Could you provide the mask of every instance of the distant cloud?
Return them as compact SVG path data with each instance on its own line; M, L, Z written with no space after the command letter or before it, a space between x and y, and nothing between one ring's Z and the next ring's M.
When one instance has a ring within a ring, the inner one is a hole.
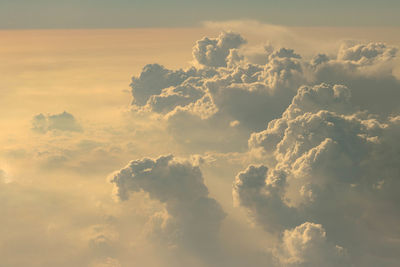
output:
M98 261L88 266L91 267L120 267L122 266L118 260L110 257L109 257L104 260L100 261Z
M55 130L58 131L77 132L81 132L82 128L73 115L65 111L63 113L55 114L50 114L46 115L40 114L34 116L32 123L32 130L39 133L44 133Z
M386 44L382 43L355 44L352 44L349 42L343 44L339 51L338 56L338 60L349 61L353 62L354 64L365 65L372 64L377 61L386 61L391 59L395 57L398 50L397 48L388 46Z
M206 37L196 42L196 44L193 49L193 56L198 64L210 67L227 67L227 59L232 49L238 48L242 45L246 43L245 39L241 35L231 32L223 32L216 38L208 38Z

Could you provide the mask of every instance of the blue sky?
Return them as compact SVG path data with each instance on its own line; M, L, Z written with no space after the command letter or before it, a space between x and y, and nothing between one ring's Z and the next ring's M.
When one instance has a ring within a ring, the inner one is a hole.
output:
M0 28L117 28L140 27L189 27L197 25L202 21L211 20L253 19L268 23L295 26L400 26L400 20L398 15L400 11L400 1L396 0L338 0L334 1L322 0L250 0L246 1L240 0L210 0L194 1L172 0L167 1L151 0L73 0L66 1L57 0L0 0Z

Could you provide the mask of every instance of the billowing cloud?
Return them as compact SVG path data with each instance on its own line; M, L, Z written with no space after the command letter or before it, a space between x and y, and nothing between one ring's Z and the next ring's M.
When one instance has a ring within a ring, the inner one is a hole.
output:
M0 155L0 210L4 213L0 235L0 257L6 266L161 266L165 267L256 266L286 267L315 266L398 266L400 261L399 199L400 112L398 101L400 97L400 82L393 72L398 49L383 43L346 42L335 52L326 52L323 47L310 45L309 50L315 49L313 57L298 46L281 45L273 41L251 47L241 35L231 32L224 32L214 37L205 37L194 44L192 66L186 69L170 69L158 64L147 64L138 75L132 78L131 88L132 98L129 111L120 112L122 103L110 98L111 94L96 96L108 103L90 114L77 113L88 110L81 100L74 104L74 113L40 114L34 117L32 130L41 134L21 130L21 137L14 137L17 129L26 129L24 122L4 134L4 148ZM111 183L104 183L103 178L132 158L137 159L112 174ZM119 202L113 202L110 196L111 185ZM78 116L88 120L83 131ZM254 25L250 31L260 31L260 25ZM91 101L94 91L90 92L86 97ZM177 156L156 156L171 153Z
M196 44L193 49L193 56L198 64L210 67L227 67L227 60L232 50L238 48L242 45L246 43L245 39L241 35L231 32L223 32L216 38L210 38L206 37L196 42Z
M240 47L246 43L244 38L233 32L224 32L216 38L204 38L196 43L193 49L194 61L201 67L192 67L186 70L169 70L157 64L147 65L139 76L132 79L133 110L151 112L160 115L166 122L169 133L176 139L177 143L182 144L194 151L215 150L220 151L244 151L246 143L242 141L253 132L262 130L268 122L279 117L286 109L297 92L299 87L305 84L312 86L325 82L331 84L340 84L348 87L351 92L351 105L384 117L399 110L396 100L400 95L400 83L393 75L392 61L397 52L396 48L380 43L361 44L348 42L343 44L335 57L318 54L311 60L305 59L291 48L266 46L260 61ZM237 127L229 126L235 121Z
M32 130L36 132L42 133L46 133L46 132L55 130L56 131L77 132L81 132L82 128L73 115L65 111L63 113L57 114L51 114L47 115L39 114L34 117L32 123Z
M396 55L398 49L394 47L387 46L386 44L382 43L355 44L349 42L343 44L340 49L338 55L337 60L347 61L359 65L370 65L378 61L384 62L388 60L393 59Z
M202 174L198 166L194 166L188 161L180 161L172 156L162 156L156 159L151 159L147 158L133 161L126 167L117 172L111 180L115 187L116 196L121 200L127 200L133 192L146 192L150 198L158 201L165 207L165 211L158 212L153 215L148 222L150 234L170 247L177 247L210 257L216 252L217 238L221 222L226 215L216 200L208 196L208 190L204 183Z
M400 133L399 117L388 117L384 120L380 120L372 114L361 112L351 104L351 90L344 86L323 84L312 87L301 87L289 106L279 119L270 122L266 130L252 134L249 143L252 152L261 156L265 165L252 166L237 175L234 187L234 197L267 231L278 231L293 228L305 221L321 223L330 235L328 240L347 249L356 265L366 265L368 260L378 265L387 261L384 255L395 258L396 254L389 252L398 249L399 245L392 241L393 236L400 236L400 232L392 226L400 217L396 204L399 200L397 192L400 185L398 178L400 170L394 159L398 158L400 147L393 138ZM391 212L381 212L383 206Z
M257 160L237 174L233 186L234 203L245 208L249 216L271 235L282 236L272 255L278 266L345 266L349 263L369 266L390 264L399 260L394 251L399 248L398 239L400 232L392 226L400 219L400 214L395 208L399 200L396 191L400 185L398 178L400 170L396 162L400 149L393 137L399 135L399 116L400 82L393 74L393 62L398 49L382 43L367 43L345 42L339 49L336 55L317 54L311 59L305 59L292 48L265 46L264 55L251 55L240 47L246 42L236 34L224 33L216 38L205 38L197 42L192 52L197 66L187 70L165 71L173 75L180 73L180 80L173 83L164 81L164 74L159 77L158 89L132 86L133 96L138 88L150 93L145 104L133 104L133 110L158 114L166 123L168 131L176 141L191 152L210 150L228 152L245 151L244 140L248 139L249 155ZM381 207L385 207L391 212L383 212Z
M351 91L353 105L357 106L362 110L367 110L370 112L384 117L396 113L400 111L398 103L395 99L400 98L400 81L393 74L393 59L397 56L398 49L382 43L374 43L360 44L347 42L340 47L337 57L328 60L326 55L320 55L315 58L313 74L313 82L318 83L324 82L334 84L342 84L347 86Z
M279 266L292 267L296 266L298 267L302 266L313 267L328 266L326 267L335 266L351 266L348 261L346 256L346 252L342 247L328 243L327 240L327 235L322 225L307 222L292 229L284 231L281 242L278 247L274 251L274 255L278 262Z
M132 89L132 94L134 98L133 103L137 105L141 106L145 105L148 100L151 96L155 96L161 94L163 91L163 89L173 86L177 86L185 81L190 78L202 75L203 72L198 73L196 69L192 68L186 71L182 70L172 71L174 70L169 70L162 66L158 64L149 64L144 67L139 77L133 77L131 85Z

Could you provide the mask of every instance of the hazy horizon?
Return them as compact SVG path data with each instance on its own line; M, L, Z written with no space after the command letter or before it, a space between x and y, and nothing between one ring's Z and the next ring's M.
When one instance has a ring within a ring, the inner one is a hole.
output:
M369 27L378 26L400 26L400 22L397 15L400 9L400 3L395 0L382 0L378 2L374 0L341 0L337 1L319 0L306 0L294 1L284 0L278 1L268 0L262 1L258 0L240 1L225 0L215 1L206 0L200 1L176 0L165 1L153 0L138 0L134 1L120 0L87 0L83 1L73 0L66 1L58 0L1 0L0 5L0 28L18 29L31 28L99 28L156 27L187 27L200 26L202 21L209 21L244 20L248 19L257 20L264 23L288 26L365 26Z
M165 23L163 15L154 25L138 25L133 28L102 28L94 15L95 29L70 28L57 30L64 17L49 16L47 12L86 9L92 1L59 5L43 0L33 4L22 0L1 2L6 7L36 7L31 11L44 10L46 15L29 29L25 24L36 17L35 13L19 23L26 28L16 29L8 24L26 14L21 11L11 19L12 12L0 19L0 191L0 267L51 267L55 266L100 267L184 267L264 266L271 267L353 267L398 266L400 262L399 196L400 184L400 104L400 26L389 11L385 23L379 25L363 16L360 23L351 23L350 16L361 1L352 1L347 11L342 3L307 1L316 5L312 9L285 1L274 7L288 13L298 10L298 16L285 24L276 19L271 24L259 18L267 3L257 0L251 9L234 0L231 17L221 11L226 1L216 3L215 17L201 14L202 10L196 1L168 14L193 8L195 15L186 25L178 14L175 22ZM109 23L121 11L121 22L132 6L132 2L120 0L115 2L99 1L97 11L111 16L102 23L111 27L122 25ZM312 10L331 9L323 24L324 17L311 17L307 26L291 26ZM166 6L158 1L150 1L141 5L141 16L149 15L152 5L160 4L154 9L162 11ZM374 11L378 2L368 0L363 15ZM334 22L333 11L348 13L344 21ZM254 14L250 21L238 15L241 7L246 14ZM385 15L387 7L377 8L377 20ZM49 29L35 29L43 20ZM388 0L393 6L391 13L398 10L397 2Z

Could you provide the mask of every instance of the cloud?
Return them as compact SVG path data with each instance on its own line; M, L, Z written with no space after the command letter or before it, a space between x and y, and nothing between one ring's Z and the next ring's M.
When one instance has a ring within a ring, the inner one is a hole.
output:
M246 33L246 35L251 35L256 36L258 40L260 38L264 41L272 40L275 42L281 42L288 43L292 44L300 39L297 35L287 27L276 25L260 23L260 22L252 20L233 20L229 21L207 21L203 22L203 27L217 31L232 31L242 33Z
M162 66L158 64L149 64L144 67L139 77L133 77L131 85L132 89L132 94L134 98L133 103L142 106L146 103L150 96L155 95L159 95L162 91L162 90L171 86L176 86L180 84L190 77L196 76L197 73L195 69L190 69L187 71L179 70L175 71L169 70Z
M279 263L279 266L305 266L309 267L332 266L351 266L348 261L346 256L346 252L342 247L331 244L327 241L327 235L322 225L306 222L292 229L284 231L280 245L274 250L274 255Z
M99 224L90 226L87 230L87 236L89 247L96 256L102 258L105 256L108 256L116 254L117 247L117 243L119 238L118 232L109 224Z
M400 81L394 75L394 60L397 56L398 48L381 43L374 43L360 44L352 42L346 42L340 47L336 58L330 59L323 55L319 55L315 60L320 62L314 66L312 81L316 83L324 82L334 84L342 84L350 88L352 97L352 104L360 108L383 117L400 112L398 104L394 99L400 98Z
M227 59L230 54L230 50L238 48L247 42L245 40L241 35L231 32L223 32L216 38L210 38L206 37L196 42L196 44L193 49L193 56L198 64L210 67L227 67Z
M250 55L249 50L243 49L244 40L221 51L224 33L216 38L205 38L197 42L193 50L196 66L181 72L189 76L178 83L164 85L162 89L150 96L144 105L133 105L135 112L148 112L158 114L177 143L192 153L209 150L227 152L243 151L248 136L249 155L255 158L255 162L236 175L233 187L234 202L245 209L250 217L266 231L274 236L282 236L272 256L277 260L277 266L344 266L348 263L370 266L390 264L399 260L394 252L400 246L390 238L399 236L400 232L393 227L399 219L400 214L395 208L399 200L396 190L400 185L397 180L400 170L395 162L400 150L393 136L399 135L399 114L400 82L393 74L393 60L397 54L397 48L381 43L368 43L344 42L335 56L318 53L311 59L304 58L292 48L265 46L263 54ZM382 211L381 207L386 207L388 213ZM243 40L235 34L235 40Z
M205 93L197 86L189 82L185 82L178 86L165 88L159 95L152 95L149 99L148 103L148 107L153 111L159 113L167 113L175 109L176 106L185 106L195 102L197 100L204 96Z
M45 133L51 131L79 132L81 132L82 128L73 115L65 111L63 113L57 114L51 114L47 115L39 114L34 117L32 123L32 130L39 133Z
M165 206L165 210L153 214L147 224L149 233L153 237L171 247L176 247L209 257L216 253L218 233L222 219L226 216L224 212L216 200L208 196L208 190L204 183L202 174L198 166L193 165L187 161L180 161L172 156L162 156L156 159L145 158L140 160L135 160L128 164L128 166L115 173L111 180L115 187L116 196L123 201L128 199L132 193L139 192L146 192L150 198L158 201Z
M218 143L227 150L237 149L238 147L245 148L245 137L255 130L260 130L270 120L278 116L290 102L295 93L298 86L304 81L301 57L292 50L283 48L279 49L270 48L267 52L268 61L262 65L248 63L236 48L245 43L245 39L236 33L225 32L216 38L205 38L197 42L193 49L194 60L203 67L192 67L186 70L168 70L157 64L147 65L139 76L132 79L133 111L138 112L151 112L159 114L166 120L169 132L177 139L178 143L186 143L193 148L218 149ZM208 128L213 130L216 140L199 136L193 132ZM238 127L230 128L231 121L237 121ZM184 137L179 134L186 133Z
M400 214L395 207L399 200L394 188L399 188L400 184L397 178L400 170L394 159L399 157L400 147L392 138L400 133L399 116L389 117L382 120L375 115L359 111L351 102L351 89L341 85L332 85L323 84L312 87L306 86L300 88L292 102L280 118L270 122L265 130L251 135L249 145L253 153L260 155L264 162L262 166L250 166L236 177L233 194L240 205L246 208L252 217L268 231L278 232L292 228L305 221L321 223L330 235L330 241L346 248L357 265L373 266L386 263L386 255L390 258L397 258L393 251L399 248L398 244L389 240L394 236L399 236L400 232L391 226L400 219ZM391 211L381 213L382 206Z
M283 200L285 180L284 173L273 176L271 175L267 178L268 167L262 165L258 166L250 165L247 169L239 173L236 177L233 187L233 194L235 203L244 207L249 210L249 215L255 218L255 220L263 224L267 231L279 231L297 224L299 220L296 213L297 211L285 204Z
M353 64L364 65L370 65L378 61L385 61L393 59L395 57L398 50L397 48L389 46L383 43L354 44L351 44L351 42L347 42L342 45L338 53L337 59L339 60L352 62Z
M349 88L351 97L348 101L353 106L381 116L386 116L399 111L396 100L400 93L400 83L393 75L392 61L396 56L397 49L381 43L371 43L363 44L347 42L340 47L336 56L329 56L320 53L310 60L304 58L293 49L284 47L265 46L262 53L251 54L249 49L241 49L247 42L238 33L224 32L215 38L205 37L197 42L193 49L194 66L186 70L169 70L157 64L147 65L139 76L132 79L133 111L158 114L166 123L168 131L177 143L191 151L199 152L213 150L228 152L243 151L246 145L243 140L254 131L260 131L272 120L278 118L286 109L301 85L311 86L323 83L332 84L340 84ZM229 126L232 121L237 121L236 127Z
M90 261L98 257L99 248L88 247L87 240L81 240L82 229L94 221L101 221L94 206L86 199L69 192L50 190L41 184L41 186L24 185L12 181L8 183L0 183L0 207L3 216L0 231L1 239L0 246L1 266L31 266L35 267L46 266L88 266ZM24 256L20 258L22 252Z
M398 106L399 80L392 73L397 49L385 44L345 42L336 53L324 54L320 47L313 46L315 57L306 56L297 45L263 44L252 48L239 33L225 32L218 36L201 38L193 49L193 67L175 70L156 64L146 65L140 74L132 78L132 101L128 119L116 117L109 107L101 116L97 113L98 123L85 125L84 133L77 118L68 113L39 115L34 118L33 130L44 134L25 133L27 142L5 138L5 150L0 155L8 174L0 173L0 181L12 177L12 181L0 184L1 209L4 214L1 249L5 265L16 266L74 265L81 266L319 266L398 266L399 236L398 224L399 152L400 119ZM113 203L109 195L111 185L100 180L132 157L137 159L113 174L112 181L119 203ZM144 158L171 152L188 160L167 156ZM19 179L28 185L24 188L15 184ZM56 133L80 131L78 135ZM254 32L261 30L256 25L250 31ZM232 193L235 205L242 208L232 208ZM22 251L26 257L15 256Z

